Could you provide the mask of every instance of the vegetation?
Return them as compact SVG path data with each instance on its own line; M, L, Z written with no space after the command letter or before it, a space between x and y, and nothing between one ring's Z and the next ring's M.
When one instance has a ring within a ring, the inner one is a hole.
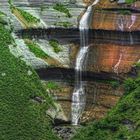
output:
M48 89L54 90L59 88L59 87L55 82L49 81L51 82L48 82L46 86L47 86L47 90Z
M123 10L119 10L119 14L127 15L131 15L131 11L129 10L121 9Z
M61 26L66 28L71 27L72 27L72 24L69 22L58 22L53 25L57 26Z
M50 40L49 42L50 46L52 46L54 50L55 53L58 53L63 50L59 47L59 42L56 40Z
M38 77L34 71L21 60L17 58L14 57L10 52L7 46L13 43L13 39L10 34L10 30L6 29L4 25L0 23L0 53L1 51L0 60L0 111L0 139L3 140L24 140L22 139L29 140L58 140L58 139L53 133L50 127L50 124L49 117L46 116L45 113L49 106L53 106L53 103L49 96L46 93L40 82ZM40 103L34 100L34 97L39 97L43 99L42 103Z
M130 4L135 2L137 0L125 0L126 3Z
M12 8L12 12L15 10L17 10L24 19L25 20L27 21L25 22L32 24L36 24L40 22L40 19L39 19L35 17L29 13L21 9L14 6L12 6L11 10Z
M140 138L140 93L140 75L138 78L134 79L127 79L124 84L126 91L124 95L119 102L108 114L104 119L95 122L90 124L84 128L83 128L74 136L72 140L117 140L139 140Z
M136 67L140 67L140 62L137 62L136 65Z
M45 53L45 52L41 50L39 46L34 42L27 40L25 40L25 42L27 45L29 47L30 51L34 53L36 57L43 58L48 58L49 56L49 55Z
M66 17L71 18L72 16L69 11L64 5L60 3L56 3L54 7L52 8L58 11L66 14Z

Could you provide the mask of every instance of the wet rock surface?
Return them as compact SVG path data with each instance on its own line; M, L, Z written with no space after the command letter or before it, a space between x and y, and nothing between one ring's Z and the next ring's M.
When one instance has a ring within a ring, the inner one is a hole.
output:
M84 82L84 85L86 89L86 104L85 109L81 117L80 122L82 123L86 123L90 121L97 120L103 118L106 114L118 101L123 94L124 91L122 87L120 86L114 86L108 83L107 84L105 80L104 82L98 81L99 82L93 81L89 82L88 80L88 82ZM73 91L74 89L74 83L70 83L62 81L54 81L57 83L58 87L57 89L51 90L50 94L54 97L54 99L61 107L64 113L65 118L66 116L67 123L71 122L71 109L72 99L71 101ZM66 124L66 121L62 120L58 120L56 119L55 123L56 125L60 125L59 122L61 122L61 124ZM49 81L44 81L46 85Z
M76 132L76 131L78 128L77 126L76 128L73 126L57 126L53 128L54 131L58 136L64 140L70 140L71 138L72 137L73 137Z

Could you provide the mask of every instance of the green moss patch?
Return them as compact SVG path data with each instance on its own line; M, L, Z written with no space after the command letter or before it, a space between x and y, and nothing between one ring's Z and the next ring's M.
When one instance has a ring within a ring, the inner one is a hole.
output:
M56 3L53 7L53 9L57 10L58 11L66 14L66 17L71 18L72 16L69 11L64 5L60 3Z
M27 45L30 51L34 53L36 57L43 58L44 58L44 59L49 57L49 55L47 54L42 50L41 49L35 42L31 41L25 40L25 42Z
M53 47L55 53L58 53L62 51L62 50L59 45L59 42L56 40L50 40L49 43L49 45Z
M40 22L40 19L39 19L27 12L21 9L14 6L12 6L11 10L12 8L12 12L13 10L17 10L27 23L34 24L36 24Z

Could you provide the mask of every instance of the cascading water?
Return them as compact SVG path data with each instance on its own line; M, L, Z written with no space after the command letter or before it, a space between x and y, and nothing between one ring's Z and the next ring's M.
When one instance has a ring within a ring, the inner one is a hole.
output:
M77 125L81 116L82 113L85 107L86 99L85 95L85 91L84 84L82 80L82 71L86 68L83 66L86 66L86 60L89 47L89 42L88 37L89 39L88 33L89 35L89 30L91 23L92 16L91 18L91 16L93 12L93 7L91 7L99 2L99 0L95 0L92 5L90 5L87 9L85 13L82 17L80 21L79 27L80 33L80 50L77 56L75 69L76 71L76 75L75 77L76 81L74 91L72 97L72 113L71 115L72 119L72 123L73 125Z

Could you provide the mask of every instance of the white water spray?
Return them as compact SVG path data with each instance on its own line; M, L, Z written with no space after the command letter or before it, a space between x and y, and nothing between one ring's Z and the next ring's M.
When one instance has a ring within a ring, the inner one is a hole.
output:
M73 125L77 125L81 116L83 111L84 111L86 100L85 90L83 81L82 80L82 71L84 70L84 66L86 66L86 60L89 47L89 39L88 41L89 35L88 37L89 32L89 28L90 28L93 10L93 8L92 6L96 5L99 1L100 0L95 0L92 5L90 5L87 9L85 13L82 17L80 21L79 27L80 33L80 50L77 56L75 69L76 71L76 75L75 77L76 81L74 91L72 97L72 113L71 115L72 119L72 123Z

